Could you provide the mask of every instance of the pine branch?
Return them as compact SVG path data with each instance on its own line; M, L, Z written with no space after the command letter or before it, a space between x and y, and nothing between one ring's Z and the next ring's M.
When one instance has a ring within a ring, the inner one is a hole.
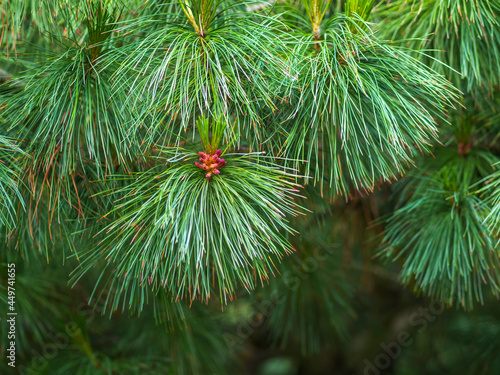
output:
M277 166L257 154L238 155L234 154L223 155L228 164L221 168L220 174L207 178L206 172L195 166L196 155L191 151L172 148L164 149L162 158L166 164L132 176L115 177L127 181L124 187L113 193L115 199L115 209L108 214L113 219L101 234L102 238L97 249L89 249L78 254L83 263L73 279L79 278L100 259L104 257L113 269L114 277L124 279L118 293L126 293L149 286L155 291L166 289L173 299L206 300L211 296L212 284L217 290L217 294L224 302L231 297L240 284L248 290L254 289L257 280L267 280L274 272L274 262L279 260L282 255L293 251L281 231L292 231L285 221L285 215L298 215L298 208L293 201L298 186L290 181L290 175L279 170ZM128 302L134 302L131 294Z
M24 154L15 140L0 135L0 226L12 227L16 220L16 208L20 205L21 212L25 209L24 202L19 189L19 177L20 169L17 163L17 159Z
M417 50L427 49L429 53L416 56L434 69L450 78L457 87L461 87L461 81L467 91L475 90L482 88L494 91L494 86L499 84L500 70L500 56L498 52L500 48L500 4L496 1L470 0L446 0L442 1L428 0L392 0L377 7L376 15L387 22L382 28L387 38L398 38L400 34L409 39L410 48Z
M18 248L27 256L34 250L41 250L48 260L52 249L59 248L57 239L66 239L66 247L74 249L71 233L83 230L86 224L105 203L88 198L100 189L93 181L103 179L108 174L123 168L132 168L132 160L137 160L137 142L132 141L125 126L133 117L131 109L125 105L127 96L125 92L115 92L111 87L112 66L102 71L102 55L114 40L111 33L119 16L118 9L92 2L81 2L74 8L61 6L57 14L65 16L67 28L62 35L52 35L57 47L52 51L45 51L45 59L25 74L2 85L7 89L16 88L5 98L1 113L9 125L8 131L25 140L25 150L29 156L20 161L22 184L21 194L27 203L27 219L21 216L16 223L16 230L11 235L9 240L13 247Z
M131 42L117 50L111 50L106 58L110 61L120 61L121 66L116 75L117 86L130 87L131 97L130 101L138 115L139 121L147 120L148 133L144 147L157 143L165 137L164 143L179 142L198 116L214 117L222 120L227 124L234 124L236 134L241 138L237 141L248 143L255 149L259 149L267 137L264 127L263 109L276 110L274 101L284 80L294 79L286 62L281 56L287 50L282 42L275 37L275 29L281 26L276 16L270 16L263 12L246 12L238 8L250 2L210 2L183 3L183 8L169 7L167 12L150 14L146 10L132 22L124 23L119 29L131 34Z
M412 159L415 154L429 152L432 141L436 140L438 122L446 122L445 110L456 102L457 94L444 78L410 56L413 51L379 39L369 31L369 26L361 18L350 18L338 15L324 22L320 41L303 26L301 42L297 44L296 56L302 56L298 87L290 101L292 109L289 120L282 125L286 140L281 150L283 154L292 159L309 161L306 167L306 176L314 175L314 182L322 186L328 184L331 196L345 195L353 189L371 191L378 182L395 180L414 164Z
M401 259L403 263L401 274L404 283L415 283L415 290L426 294L449 304L457 303L468 309L472 308L474 300L483 303L483 290L487 284L494 295L498 295L500 290L500 260L496 251L494 238L486 233L482 223L487 214L483 203L479 197L470 193L469 188L477 181L491 173L491 165L499 161L497 157L486 151L472 150L466 155L461 155L455 150L446 150L441 153L437 159L423 168L429 175L414 178L408 188L414 190L410 199L387 220L381 253L388 258ZM441 165L433 172L434 167Z

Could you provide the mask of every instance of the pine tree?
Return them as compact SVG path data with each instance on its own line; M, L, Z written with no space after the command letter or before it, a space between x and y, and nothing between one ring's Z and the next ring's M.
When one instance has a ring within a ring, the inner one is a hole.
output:
M423 304L438 303L441 309L411 338L415 344L381 369L393 374L414 374L421 358L428 358L427 374L495 374L499 372L498 347L500 316L494 308L500 293L500 173L497 166L500 161L500 0L285 0L281 1L229 0L128 1L116 0L0 0L0 241L2 306L14 306L18 313L16 343L19 374L225 374L236 373L291 374L363 373L367 358L377 357L375 346L392 338L391 324ZM16 264L15 305L8 297L7 264ZM0 349L5 354L9 344L3 334ZM435 343L431 335L442 333L443 339ZM2 311L2 332L8 326Z

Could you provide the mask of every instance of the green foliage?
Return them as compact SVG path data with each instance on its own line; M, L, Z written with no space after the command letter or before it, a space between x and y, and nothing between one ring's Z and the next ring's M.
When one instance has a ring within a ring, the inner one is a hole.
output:
M300 43L297 44L295 54L300 57L299 88L290 100L293 107L289 122L282 125L287 137L282 150L283 154L294 159L305 159L310 161L306 167L307 175L313 174L316 183L329 185L332 196L344 195L353 190L372 191L379 182L392 180L402 176L409 166L414 165L413 156L420 152L428 152L432 141L436 139L438 118L444 122L444 110L455 98L455 93L447 81L411 56L408 49L378 39L370 30L365 31L359 24L368 27L361 19L337 15L322 23L320 40L309 32L307 20L297 14L300 30Z
M234 127L237 135L242 137L238 142L246 142L258 149L267 138L263 128L263 108L275 109L274 100L284 75L290 77L290 70L279 54L284 53L285 47L275 36L273 29L279 26L278 18L255 12L246 12L240 8L253 2L194 1L185 3L181 8L173 3L164 11L149 13L146 6L144 13L128 23L121 25L118 29L137 36L132 42L110 51L109 60L121 63L116 78L119 84L130 88L131 97L129 101L138 113L138 128L147 117L148 134L144 141L146 145L157 143L163 134L168 141L179 141L183 132L200 116L217 118Z
M488 214L484 221L490 233L493 237L498 237L500 233L500 189L499 187L500 175L498 171L489 176L484 187L477 192L482 193L482 195L486 197L483 207L487 210ZM498 245L498 238L497 243Z
M409 178L407 190L411 190L411 195L407 202L388 219L384 239L383 251L387 257L404 260L401 272L403 282L415 282L415 289L450 304L455 303L471 308L474 300L483 302L483 286L488 283L495 296L500 292L500 262L493 237L485 233L482 223L487 214L479 197L470 193L469 188L476 181L491 173L491 165L499 161L497 157L493 158L489 153L478 150L472 150L466 155L461 155L454 150L447 149L437 155L437 160L424 165L430 174L426 176L421 175Z
M238 0L123 1L117 0L0 0L0 264L17 263L18 353L29 374L124 374L151 373L194 374L271 373L283 363L282 373L350 373L357 370L378 343L399 332L404 314L429 297L470 310L479 303L493 306L500 293L500 236L499 109L500 3L496 0L386 0L288 0L273 2ZM452 317L435 358L420 347L429 341L416 338L413 351L431 359L428 373L464 373L467 361L475 374L495 373L499 363L495 360L498 318L492 315L466 318L451 309L442 315ZM40 370L36 355L54 342L52 333L67 334L68 322L75 330ZM414 374L415 357L404 353L400 364L391 363L386 372ZM450 336L469 350L466 356L448 349ZM476 339L470 322L478 323L478 348L462 335ZM400 283L425 296L421 300L400 289ZM2 273L1 302L5 306L5 277ZM375 253L392 263L372 259ZM3 335L0 353L7 348Z
M4 136L0 136L0 226L11 226L15 221L15 216L16 208L20 201L23 210L24 206L18 185L20 168L16 165L16 155L22 154L22 150L18 146L15 141Z
M0 0L0 8L2 23L2 32L0 38L0 47L4 47L5 51L8 52L16 49L20 32L23 28L25 19L30 18L40 29L45 31L51 28L49 26L54 26L53 9L49 1L45 0L40 1L36 0L21 1L13 0ZM69 4L69 1L64 1L64 3Z
M157 167L150 170L123 177L127 182L123 188L113 192L115 207L110 216L111 220L104 230L97 249L88 249L77 254L82 261L80 276L103 256L114 270L114 278L124 279L112 308L116 309L120 294L148 286L156 290L164 287L175 300L186 298L192 300L196 298L203 300L210 298L213 283L224 302L241 285L250 290L255 287L256 279L268 279L273 272L274 264L283 254L292 252L292 248L280 230L292 231L285 221L285 215L297 215L299 211L292 199L296 194L297 185L290 181L291 176L258 154L226 154L227 165L222 168L220 174L207 178L203 172L193 164L197 154L188 150L163 148Z
M345 12L347 16L352 16L357 13L363 20L367 21L373 8L375 4L375 0L347 0L346 3L346 12Z
M387 24L383 28L389 37L396 38L402 33L404 37L410 39L409 44L414 50L428 49L428 55L420 54L420 58L432 68L445 75L453 78L453 82L461 87L460 80L464 80L464 87L468 91L483 87L493 91L499 83L500 71L500 27L499 23L500 11L500 5L498 1L482 0L447 0L443 1L433 0L392 0L381 4L377 11L377 15L382 19L387 20ZM456 74L445 66L447 65L460 74Z
M201 117L197 122L197 128L199 132L201 142L205 151L210 154L215 154L223 137L225 130L225 126L224 121L219 120L215 121L211 125L209 120L205 117Z
M71 243L64 240L69 238L73 232L78 231L88 218L95 215L96 203L88 199L98 188L92 181L98 180L121 167L127 168L133 158L137 158L138 148L129 138L125 125L131 121L132 113L126 102L126 92L116 93L110 80L113 68L109 65L103 70L100 58L112 39L113 24L119 16L116 9L96 2L80 2L78 7L66 9L61 3L57 13L74 22L69 23L61 35L52 34L53 50L44 50L35 56L44 59L26 73L4 84L5 90L18 88L15 92L5 96L2 115L11 126L6 130L25 140L25 157L18 162L23 169L21 194L27 203L28 222L24 217L18 217L15 232L11 240L26 256L35 249L41 250L48 258L59 237L66 246L73 247ZM61 222L75 224L61 226Z
M97 61L111 30L108 24L114 22L115 18L107 9L96 6L85 10L80 22L87 25L88 37L80 41L72 39L76 34L61 40L59 47L63 50L60 54L46 50L45 61L37 66L36 70L17 79L26 84L22 91L6 99L3 115L13 126L19 136L30 141L27 148L32 158L29 168L36 174L42 171L49 175L46 179L62 178L84 168L87 161L91 162L98 176L104 175L115 164L129 158L133 150L126 143L127 137L122 125L132 116L125 104L125 93L118 95L112 90L108 71L99 70L101 64ZM108 101L113 95L113 102Z

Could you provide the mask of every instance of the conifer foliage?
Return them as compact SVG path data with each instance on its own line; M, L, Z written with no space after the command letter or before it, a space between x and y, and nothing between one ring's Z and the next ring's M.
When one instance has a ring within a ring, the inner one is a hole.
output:
M19 304L27 330L18 331L20 356L29 364L29 343L44 346L46 332L60 329L65 316L77 320L76 350L66 348L47 368L50 374L137 373L203 373L226 373L224 354L243 351L248 342L234 321L260 318L266 339L283 349L296 344L305 356L331 349L351 335L347 323L358 317L355 297L365 292L368 269L394 272L389 260L396 262L398 275L390 279L426 296L470 310L500 294L500 195L500 140L500 2L496 0L280 0L131 0L0 0L2 28L0 41L0 263L17 263L22 287L47 277ZM147 327L127 333L137 341L137 351L111 350L104 336L131 313ZM83 320L73 312L81 301L109 317ZM168 356L160 356L147 345L157 329L149 320L164 327L167 338L156 343ZM55 325L38 323L40 315L27 300L36 298L42 310L54 315ZM99 322L101 331L93 336L89 325ZM60 313L50 307L53 302L67 307ZM129 363L123 355L144 359Z

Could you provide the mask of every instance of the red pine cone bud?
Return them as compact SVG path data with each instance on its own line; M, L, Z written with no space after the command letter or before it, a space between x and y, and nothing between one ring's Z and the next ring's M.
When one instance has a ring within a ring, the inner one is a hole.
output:
M195 165L199 168L209 172L204 176L209 179L214 174L220 174L219 168L220 168L227 164L227 163L224 159L220 158L222 152L220 149L215 152L215 154L211 155L202 151L197 153L201 156L198 160L202 163L195 162Z

